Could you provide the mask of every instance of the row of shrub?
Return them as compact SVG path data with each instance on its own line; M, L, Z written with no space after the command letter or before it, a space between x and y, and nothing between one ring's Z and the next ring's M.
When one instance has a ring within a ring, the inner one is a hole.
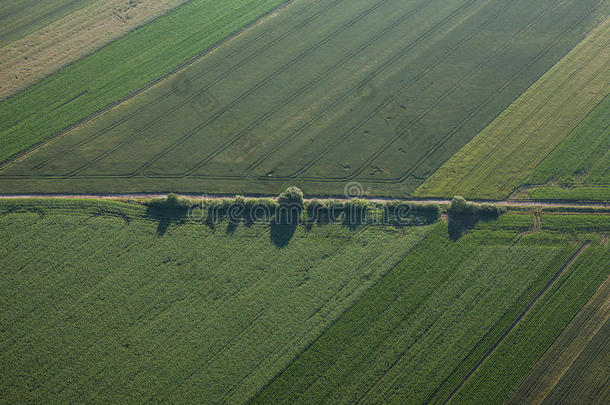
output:
M247 219L269 219L277 214L294 216L311 221L350 221L355 222L364 221L368 218L380 219L387 223L407 225L412 224L430 223L439 219L441 214L441 208L438 204L416 203L406 203L398 200L383 202L373 202L362 199L342 200L324 200L314 199L305 203L302 191L295 187L290 187L278 196L277 200L266 198L257 198L253 199L240 196L234 198L214 199L200 201L190 200L171 194L166 198L149 200L145 204L151 208L158 210L178 211L199 210L199 216L207 221L217 221L226 215L231 219L243 218ZM303 218L302 211L306 213Z
M451 207L448 210L448 214L456 216L470 216L484 218L494 218L499 216L505 212L505 208L492 204L481 204L469 202L462 197L457 196L452 199Z

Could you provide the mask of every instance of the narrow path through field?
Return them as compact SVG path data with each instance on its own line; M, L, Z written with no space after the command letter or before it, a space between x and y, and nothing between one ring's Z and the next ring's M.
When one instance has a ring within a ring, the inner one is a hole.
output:
M509 334L529 312L546 292L557 280L573 263L591 243L591 241L587 239L582 245L553 277L532 301L505 332L494 344L466 376L460 383L443 403L445 404L449 402L452 398L478 369L481 365L495 350Z

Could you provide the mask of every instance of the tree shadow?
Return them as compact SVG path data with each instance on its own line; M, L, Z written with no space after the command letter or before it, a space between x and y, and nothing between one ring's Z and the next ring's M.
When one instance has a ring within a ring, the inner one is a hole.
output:
M474 227L478 221L476 217L469 215L449 215L448 222L448 226L449 238L453 241L457 241L465 232Z
M172 224L180 224L186 221L188 210L181 208L160 208L149 206L146 211L145 216L158 222L157 229L156 231L158 236L164 236Z
M300 221L300 211L296 210L286 210L288 211L279 210L275 217L272 220L270 224L270 240L277 248L282 248L288 245L295 233Z
M490 222L497 219L499 215L488 214L482 215L470 215L450 214L448 217L448 230L449 236L451 241L456 241L461 238L463 234L475 227L476 224L481 221L484 222Z
M366 217L367 213L365 209L348 209L344 211L344 215L342 225L346 227L351 231L355 231L360 229L361 225L366 221Z

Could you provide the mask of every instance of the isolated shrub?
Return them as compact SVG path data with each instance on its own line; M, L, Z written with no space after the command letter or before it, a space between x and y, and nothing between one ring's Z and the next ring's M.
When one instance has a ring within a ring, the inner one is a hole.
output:
M493 204L479 204L468 202L463 197L457 196L452 199L452 203L449 212L451 215L464 216L471 216L481 218L496 218L500 215L505 212L504 208L498 206Z
M467 202L463 197L459 196L455 196L452 200L451 207L450 205L449 211L451 214L458 215L475 215L474 204Z
M145 205L155 209L162 210L188 210L192 203L187 199L178 197L175 193L171 193L165 198L154 199L146 202L145 201Z
M303 193L298 187L293 186L288 188L278 196L278 203L281 205L290 205L297 206L303 208L304 204Z

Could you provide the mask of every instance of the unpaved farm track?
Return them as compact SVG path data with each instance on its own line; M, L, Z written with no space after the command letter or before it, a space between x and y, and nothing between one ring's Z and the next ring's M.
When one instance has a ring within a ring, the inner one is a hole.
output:
M168 193L127 193L123 194L0 194L0 199L91 199L114 200L137 200L153 198L163 198L167 197ZM601 209L610 208L610 204L606 203L590 202L534 201L518 201L504 200L500 201L486 200L472 200L472 202L493 204L508 207L529 207L552 208L594 208ZM373 202L400 201L404 203L427 203L445 205L451 204L451 200L447 199L403 199L387 197L367 197L363 196L358 198ZM233 198L237 196L233 194L179 194L179 197L197 200L198 199L216 199ZM309 196L304 200L310 200L316 198L322 200L330 199L335 200L346 201L352 198L327 196L323 197ZM277 199L276 195L257 194L243 195L239 195L245 198L264 198Z

